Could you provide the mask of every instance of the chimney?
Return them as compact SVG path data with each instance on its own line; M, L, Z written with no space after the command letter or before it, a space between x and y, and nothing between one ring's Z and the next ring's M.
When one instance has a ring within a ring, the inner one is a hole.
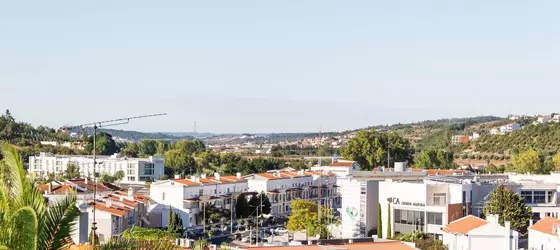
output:
M85 179L85 183L87 186L88 182L88 179L90 179L86 177Z
M190 178L191 181L195 182L196 181L196 177L193 175L191 175Z
M205 173L203 173L199 176L204 179L207 177Z
M51 194L52 192L52 181L48 183L48 193Z
M494 224L498 224L499 222L499 215L497 215L489 214L486 219L488 222Z
M129 187L128 192L128 196L131 197L132 197L134 193L132 187Z
M506 230L505 238L506 242L505 243L506 245L505 249L511 249L511 237L512 239L511 223L509 221L505 221L504 224L504 226Z
M299 174L300 176L304 176L304 171L302 168L300 171L299 169Z
M237 172L236 175L237 178L241 178L241 173L239 172Z
M106 202L106 206L109 207L113 206L112 205L112 200L110 199L109 198Z
M180 179L181 177L179 174L175 174L174 177L176 179Z
M217 172L214 173L214 174L216 181L220 181L220 174Z

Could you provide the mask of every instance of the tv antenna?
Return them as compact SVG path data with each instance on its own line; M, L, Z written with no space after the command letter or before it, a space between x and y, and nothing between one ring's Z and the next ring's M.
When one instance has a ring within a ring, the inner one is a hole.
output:
M96 234L95 232L97 228L96 225L96 215L95 211L97 190L97 179L99 174L96 170L96 139L97 129L103 127L108 127L120 125L127 124L132 120L167 115L167 113L157 113L159 114L154 114L139 116L120 118L111 120L99 121L83 124L75 126L68 126L64 129L79 128L84 129L84 127L93 126L93 155L94 177L94 184L93 207L93 220L91 230L92 228L92 245L95 246L97 242L96 241Z

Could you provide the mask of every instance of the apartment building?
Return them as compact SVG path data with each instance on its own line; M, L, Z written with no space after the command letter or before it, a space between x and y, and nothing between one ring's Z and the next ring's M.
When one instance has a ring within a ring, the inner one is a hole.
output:
M517 250L519 241L519 233L511 229L511 223L506 221L502 227L499 223L499 217L496 215L488 215L486 220L470 215L469 215L450 223L443 228L443 244L447 246L449 250L471 250L484 249L507 250Z
M93 178L95 172L102 174L114 175L121 169L125 174L122 183L144 183L151 180L156 180L164 175L164 158L157 156L151 156L147 158L133 158L121 157L117 154L109 156L97 156L96 162L98 162L94 168L93 156L73 156L55 155L43 152L38 155L29 157L29 173L35 173L39 176L46 177L49 173L62 174L66 171L68 164L72 163L78 166L80 173L82 177L89 177Z
M145 196L134 194L132 188L126 192L120 191L114 192L97 200L95 204L88 202L87 210L88 234L91 234L91 229L93 221L93 215L95 212L95 220L97 228L96 232L99 238L99 242L103 244L107 242L112 238L121 236L126 229L136 226L144 227L150 225L146 217L149 205L149 198ZM77 237L73 236L73 238L85 238L81 236ZM78 234L82 231L78 229ZM83 203L78 206L82 206Z
M544 217L536 223L528 228L528 250L555 250L560 249L560 220L556 218L550 217Z
M399 234L404 234L416 231L422 231L433 235L437 238L441 239L443 235L442 226L454 221L467 215L480 212L491 191L495 188L495 184L472 183L470 180L462 180L450 177L432 176L428 176L422 181L399 182L390 180L379 183L379 203L381 207L381 216L385 228L390 222L392 231L392 235ZM383 238L387 238L387 233L384 229ZM389 213L391 214L389 222Z
M225 176L215 173L213 177L208 177L204 174L186 179L173 179L162 181L157 181L151 184L150 189L151 206L149 220L152 227L167 227L168 216L168 212L170 208L181 216L184 227L191 227L198 226L203 224L203 204L211 204L222 209L227 209L235 214L235 203L239 194L248 192L248 181L242 178L239 173L235 176Z
M300 170L298 171L278 171L270 173L258 173L247 176L249 191L258 192L266 192L271 203L271 214L278 216L285 216L291 211L289 205L293 200L302 199L315 201L322 205L335 208L340 207L341 199L338 190L336 174L330 172L310 171Z

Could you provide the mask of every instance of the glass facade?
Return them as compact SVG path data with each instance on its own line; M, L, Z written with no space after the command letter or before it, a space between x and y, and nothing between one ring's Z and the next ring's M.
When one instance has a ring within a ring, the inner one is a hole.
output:
M404 234L410 233L416 231L424 231L425 218L425 213L422 211L405 210L399 209L394 209L394 228L395 234L399 233Z
M430 224L439 225L443 225L442 218L442 213L431 212L427 212L427 223Z

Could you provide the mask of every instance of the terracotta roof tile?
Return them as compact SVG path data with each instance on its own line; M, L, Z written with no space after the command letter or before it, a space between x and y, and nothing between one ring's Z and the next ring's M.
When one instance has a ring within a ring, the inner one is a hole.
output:
M188 179L170 179L173 181L179 183L183 185L190 186L200 186L201 184L197 182L192 181Z
M279 179L279 178L272 174L268 173L258 173L255 175L259 176L269 179Z
M550 217L544 217L544 218L540 220L529 228L529 229L556 236L557 232L553 232L553 225L556 224L560 224L560 220Z
M453 233L469 234L468 233L469 231L482 226L488 224L488 222L480 218L476 217L472 215L467 215L469 216L464 217L453 222L445 226L443 229L444 232Z
M340 245L326 245L324 246L335 248L351 250L411 250L415 249L401 242L395 241L388 242L376 242L356 243ZM257 250L311 250L320 250L324 249L317 245L304 245L302 246L298 246L268 247L244 247L240 249Z
M335 162L330 164L329 166L334 167L350 167L356 162L352 161L345 161L341 162Z
M74 189L74 188L70 186L66 185L53 185L52 188L52 192L49 194L67 194L75 190ZM49 189L48 184L41 184L37 185L37 187L40 191L44 192L48 192Z
M128 213L126 212L112 207L108 207L104 204L100 203L96 203L95 205L95 209L102 211L104 211L117 216L121 217L126 215Z

